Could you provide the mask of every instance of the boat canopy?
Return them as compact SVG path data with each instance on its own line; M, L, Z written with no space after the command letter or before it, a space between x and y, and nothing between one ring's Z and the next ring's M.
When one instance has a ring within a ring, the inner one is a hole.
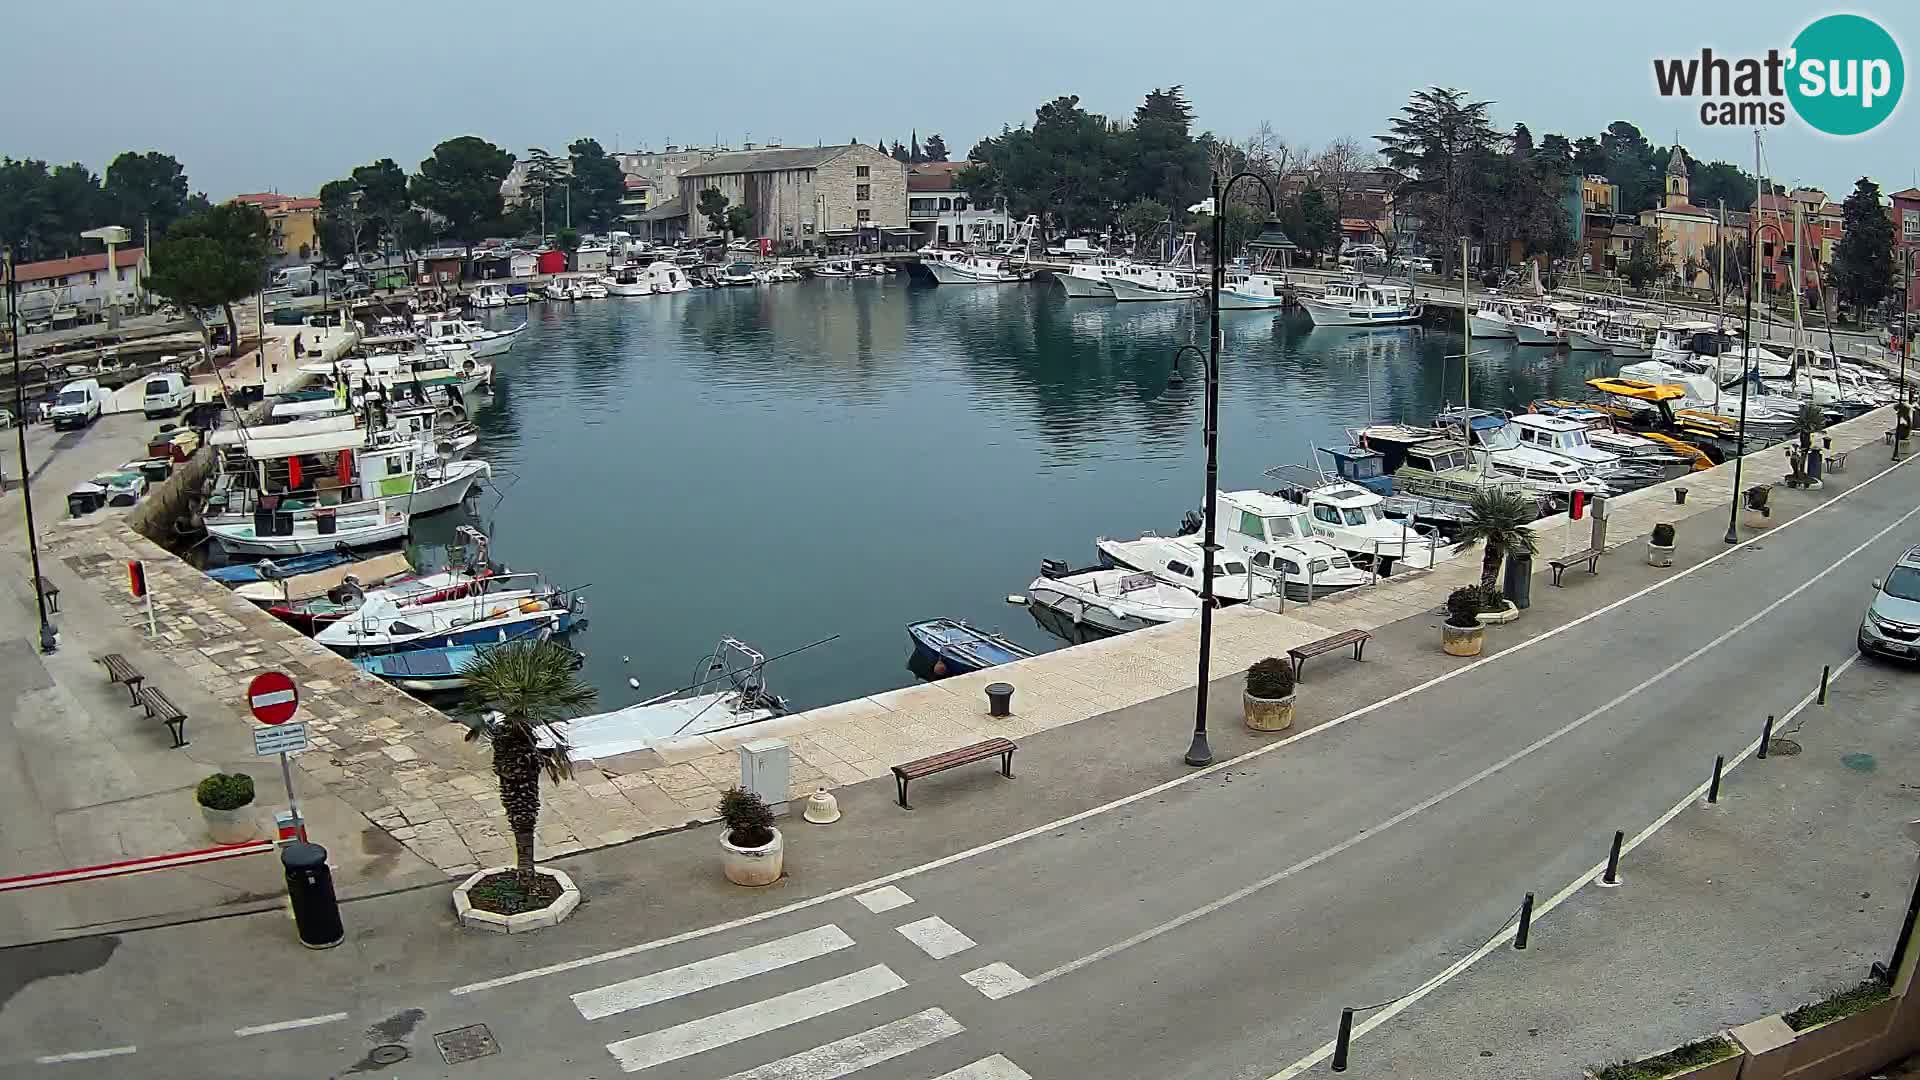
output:
M353 430L357 425L357 417L350 413L335 413L328 415L276 425L259 425L215 430L209 437L208 444L217 447L245 444L274 442Z
M266 460L361 449L366 446L367 434L363 428L343 431L326 432L291 438L256 439L246 442L247 455L254 460Z
M1642 401L1655 402L1669 401L1686 397L1688 392L1684 386L1669 384L1660 384L1637 379L1617 378L1595 378L1587 381L1587 385L1603 392Z
M274 405L271 414L275 417L317 417L324 416L342 411L337 399L331 395L324 397L293 401L280 402Z

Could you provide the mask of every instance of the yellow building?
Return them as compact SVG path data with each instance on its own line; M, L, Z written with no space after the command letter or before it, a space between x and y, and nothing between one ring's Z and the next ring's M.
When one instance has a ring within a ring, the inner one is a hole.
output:
M318 256L316 217L321 202L318 198L288 196L277 193L254 193L235 196L231 201L255 206L262 210L268 219L270 242L277 256L305 261Z
M1666 170L1663 206L1640 212L1638 222L1660 246L1675 276L1685 277L1685 269L1690 261L1698 268L1686 284L1698 287L1710 286L1711 280L1706 271L1708 248L1715 242L1718 224L1714 214L1689 202L1689 172L1684 151L1676 144Z

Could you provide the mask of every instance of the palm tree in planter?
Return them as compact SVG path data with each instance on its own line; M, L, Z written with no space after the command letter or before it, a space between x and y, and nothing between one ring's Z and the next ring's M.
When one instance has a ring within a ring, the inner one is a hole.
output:
M467 680L466 702L482 713L482 721L468 730L467 741L482 739L490 744L502 805L515 842L514 874L523 890L538 887L535 865L535 835L540 809L540 780L543 773L555 783L572 775L568 748L559 727L568 717L595 701L596 691L579 677L577 654L550 640L508 642L482 650L461 672Z
M1292 724L1296 682L1292 662L1288 659L1269 657L1252 664L1246 676L1243 700L1244 721L1250 730L1269 732L1285 730Z
M1480 587L1489 590L1497 589L1502 563L1509 554L1531 556L1537 553L1537 540L1529 526L1537 517L1538 507L1533 499L1513 490L1501 488L1481 488L1470 499L1468 518L1454 546L1455 553L1463 553L1477 543L1484 544Z

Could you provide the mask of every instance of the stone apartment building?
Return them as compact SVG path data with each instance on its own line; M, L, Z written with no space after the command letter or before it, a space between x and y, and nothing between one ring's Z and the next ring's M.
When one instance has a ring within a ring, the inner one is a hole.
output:
M687 209L688 237L698 240L715 234L699 207L701 192L716 189L734 206L747 206L753 213L748 236L770 238L778 249L911 247L916 236L907 225L907 165L862 143L821 147L763 149L718 154L680 174L677 193Z

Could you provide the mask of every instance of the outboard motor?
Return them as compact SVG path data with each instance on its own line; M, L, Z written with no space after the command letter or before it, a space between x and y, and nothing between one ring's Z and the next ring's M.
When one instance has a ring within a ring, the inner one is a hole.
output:
M1041 575L1046 578L1053 579L1065 578L1070 572L1070 566L1065 562L1057 559L1043 558L1041 562Z

